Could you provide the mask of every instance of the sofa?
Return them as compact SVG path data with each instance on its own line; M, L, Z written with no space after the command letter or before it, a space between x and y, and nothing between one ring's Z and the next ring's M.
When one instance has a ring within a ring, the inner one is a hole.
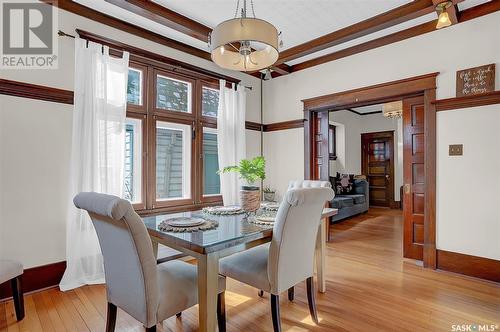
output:
M338 222L346 218L362 213L367 212L369 207L369 186L367 181L363 179L354 179L352 192L348 194L335 195L335 197L330 202L330 207L338 209L338 214L330 218L330 222ZM332 188L335 188L335 178L331 177Z

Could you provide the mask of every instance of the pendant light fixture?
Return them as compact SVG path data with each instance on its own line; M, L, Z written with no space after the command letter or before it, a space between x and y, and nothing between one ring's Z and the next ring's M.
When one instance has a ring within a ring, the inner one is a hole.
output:
M453 5L452 1L445 1L436 5L436 10L438 14L438 21L436 27L436 29L440 29L452 25L447 9L448 8Z
M209 37L209 43L212 60L219 66L226 69L241 71L257 71L271 66L278 60L279 52L278 53L279 37L278 30L270 23L255 16L253 0L250 0L251 8L253 17L247 17L247 0L242 0L243 4L241 8L241 16L237 17L240 9L240 0L238 0L235 13L234 18L221 23L214 28Z

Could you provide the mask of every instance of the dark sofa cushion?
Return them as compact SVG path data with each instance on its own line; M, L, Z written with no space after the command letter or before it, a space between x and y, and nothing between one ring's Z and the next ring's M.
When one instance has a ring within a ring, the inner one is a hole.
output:
M354 204L354 199L349 196L336 196L331 202L331 207L339 209L347 207L352 207Z
M353 195L344 196L350 198L353 200L354 204L361 204L365 203L366 200L365 195L359 194L351 194Z
M353 183L353 187L352 194L365 194L365 188L366 180L360 179L354 179Z

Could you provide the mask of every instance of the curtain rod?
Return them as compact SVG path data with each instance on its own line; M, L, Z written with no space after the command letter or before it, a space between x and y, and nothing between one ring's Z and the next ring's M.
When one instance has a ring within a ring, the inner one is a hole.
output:
M58 36L63 37L67 37L75 39L76 38L75 36L64 32L65 31L59 30L58 31ZM247 86L241 85L245 88L251 90L253 90L253 87L251 86Z

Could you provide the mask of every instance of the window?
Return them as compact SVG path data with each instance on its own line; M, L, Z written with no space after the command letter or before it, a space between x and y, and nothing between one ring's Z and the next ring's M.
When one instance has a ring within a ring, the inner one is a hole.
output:
M191 126L188 125L158 121L156 127L156 196L157 200L167 200L191 197L190 189L191 175Z
M207 87L203 87L202 90L202 115L212 117L217 117L218 111L219 95L219 91L215 89Z
M142 188L142 124L140 119L126 118L125 141L125 158L124 165L125 163L124 176L124 190L123 197L133 203L140 203L142 200L141 194Z
M191 113L191 83L160 75L157 75L156 104L158 109L170 110L180 112Z
M203 171L204 169L203 178L203 195L207 196L216 195L220 195L220 176L216 173L219 169L218 157L217 134L216 129L210 128L203 128Z
M194 72L173 71L167 66L154 60L142 60L138 62L137 58L131 60L128 78L127 95L128 100L125 142L125 160L124 189L123 197L132 202L137 211L164 211L200 208L209 204L222 204L220 178L218 174L217 115L219 98L218 81Z
M128 103L135 105L142 105L142 71L137 69L130 68L128 74L127 97Z

